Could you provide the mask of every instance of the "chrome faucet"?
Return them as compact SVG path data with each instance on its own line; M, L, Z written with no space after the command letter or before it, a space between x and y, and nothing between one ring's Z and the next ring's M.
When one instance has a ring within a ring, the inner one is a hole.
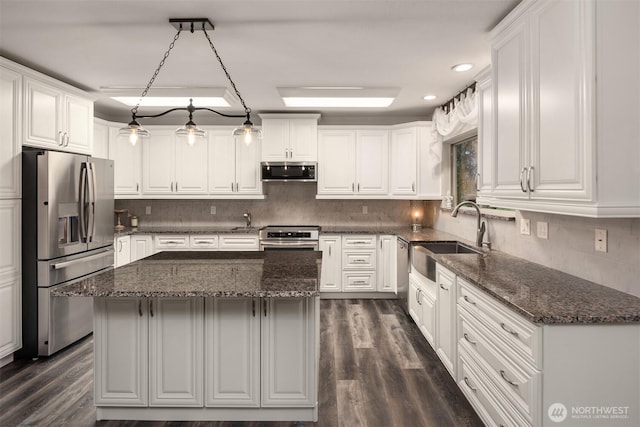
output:
M486 230L486 226L484 221L482 221L480 208L475 202L471 201L464 201L455 206L451 214L452 217L457 217L460 207L464 205L468 205L472 206L476 209L477 213L477 229L476 246L481 247L485 244L489 249L491 246L490 242L483 242L483 237Z
M245 211L243 214L243 216L246 222L246 228L250 228L251 226L251 215L249 211Z

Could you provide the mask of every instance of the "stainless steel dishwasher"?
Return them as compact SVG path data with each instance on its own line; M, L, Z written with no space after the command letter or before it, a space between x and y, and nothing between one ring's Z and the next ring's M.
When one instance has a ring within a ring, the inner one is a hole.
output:
M397 238L397 293L400 304L407 314L409 309L408 306L409 280L409 244L401 238Z

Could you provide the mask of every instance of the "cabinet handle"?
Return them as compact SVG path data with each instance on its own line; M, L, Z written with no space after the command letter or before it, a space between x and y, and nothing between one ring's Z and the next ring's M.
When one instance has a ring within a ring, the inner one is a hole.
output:
M462 298L468 303L474 305L475 305L477 304L473 301L469 299L467 295L466 295Z
M231 186L231 190L233 193L234 189L234 184L232 181Z
M357 186L357 191L359 194L360 190L360 183L358 183Z
M464 333L463 336L466 341L473 345L476 345L477 343L477 342L470 339L467 333Z
M255 299L252 299L252 314L254 318L256 313L255 310Z
M329 246L328 248L329 256L333 255L332 254L332 246Z
M415 192L415 182L412 182L411 189L412 187L412 192Z
M175 187L175 191L178 192L179 190L178 183L176 180Z
M352 283L354 284L366 284L367 282L363 280L357 280Z
M508 383L513 386L518 387L519 385L519 384L514 382L507 377L505 372L504 370L500 370L500 374L503 379Z
M355 192L355 185L356 184L352 183L352 192Z
M170 187L170 191L173 192L173 184L174 186L173 182L171 182Z
M472 386L471 385L468 379L469 378L465 376L463 379L468 388L475 392L476 390L476 388Z
M367 261L363 259L355 259L351 262L359 264L366 263Z
M440 288L446 291L450 290L449 289L444 287L441 283L440 286Z
M58 140L59 138L58 146L63 146L63 133L64 132L60 131L58 133Z
M267 314L267 303L266 299L263 299L264 315L266 318Z
M288 158L292 159L293 157L293 153L292 149L290 149L289 154L290 157Z
M118 241L118 252L121 252L122 250L122 241Z
M136 192L139 192L139 183L136 183Z
M533 166L532 166L528 168L527 175L527 187L531 193L535 191L531 184L531 175L533 174L534 168Z
M417 301L419 305L422 305L420 298L420 296L422 292L421 288L420 290L419 288L417 291Z
M520 172L520 187L522 191L526 193L527 190L526 189L524 185L524 175L527 170L527 169L525 166Z
M517 337L519 336L518 332L515 331L511 329L504 323L500 323L501 328L507 332Z
M153 301L154 300L150 299L150 305L149 303L150 309L150 313L151 317L154 317L153 305Z
M239 183L236 182L236 190L234 191L238 192L239 190Z
M141 318L143 314L142 311L142 300L139 300L138 303L138 309L139 315Z
M475 187L476 191L480 191L479 185L480 177L480 173L476 173L475 182Z

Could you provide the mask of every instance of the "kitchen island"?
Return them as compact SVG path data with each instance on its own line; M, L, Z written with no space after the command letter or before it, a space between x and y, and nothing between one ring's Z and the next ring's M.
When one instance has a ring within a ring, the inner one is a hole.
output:
M280 251L274 252L208 252L163 252L62 288L57 292L58 296L94 297L94 401L97 408L97 419L271 421L316 421L319 348L319 284L321 252Z

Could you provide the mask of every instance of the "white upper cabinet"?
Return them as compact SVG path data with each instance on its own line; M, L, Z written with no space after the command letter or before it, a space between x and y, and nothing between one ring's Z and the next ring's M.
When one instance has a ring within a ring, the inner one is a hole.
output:
M492 105L492 95L491 69L488 67L479 73L476 77L479 105L478 106L478 150L477 177L476 186L478 201L481 203L489 203L486 198L491 196L492 190L492 185L493 137Z
M368 197L388 195L388 162L389 138L387 129L350 129L323 129L319 131L318 166L318 195L342 196L343 195Z
M417 130L411 126L410 128L393 130L391 134L391 193L394 195L417 195Z
M53 149L85 154L91 154L93 142L93 101L81 96L66 91L53 82L49 82L44 78L36 78L29 76L24 76L24 104L25 110L23 143L30 146Z
M4 66L4 61L0 61L0 198L21 198L21 144L22 106L22 77L20 73Z
M437 143L432 133L432 122L422 121L393 126L391 130L390 165L390 193L392 198L433 199L442 199L442 166L443 162L441 148Z
M94 119L94 123L93 127L94 131L93 145L93 149L92 156L99 158L109 158L109 136L110 132L109 127L109 123L104 121L100 119Z
M318 141L317 124L320 116L316 114L261 114L263 135L262 146L262 161L291 161L312 162L318 160L317 149Z
M109 158L114 161L114 193L116 197L126 198L127 197L137 197L141 195L142 185L141 187L142 177L141 171L142 161L142 144L131 145L126 137L118 136L119 128L115 127L109 127Z
M220 128L208 131L209 145L209 159L208 168L209 172L208 185L208 193L223 196L237 197L256 196L263 197L259 172L260 144L255 141L248 145L232 136L232 129Z
M193 145L188 144L175 138L175 128L149 128L151 135L148 139L142 141L143 194L148 195L172 195L195 194L207 194L207 141L199 142Z
M492 104L494 140L493 153L493 204L497 206L544 212L597 217L640 217L640 170L637 166L640 158L640 130L637 125L640 109L636 99L640 89L640 3L624 1L571 1L532 0L523 2L492 31Z

